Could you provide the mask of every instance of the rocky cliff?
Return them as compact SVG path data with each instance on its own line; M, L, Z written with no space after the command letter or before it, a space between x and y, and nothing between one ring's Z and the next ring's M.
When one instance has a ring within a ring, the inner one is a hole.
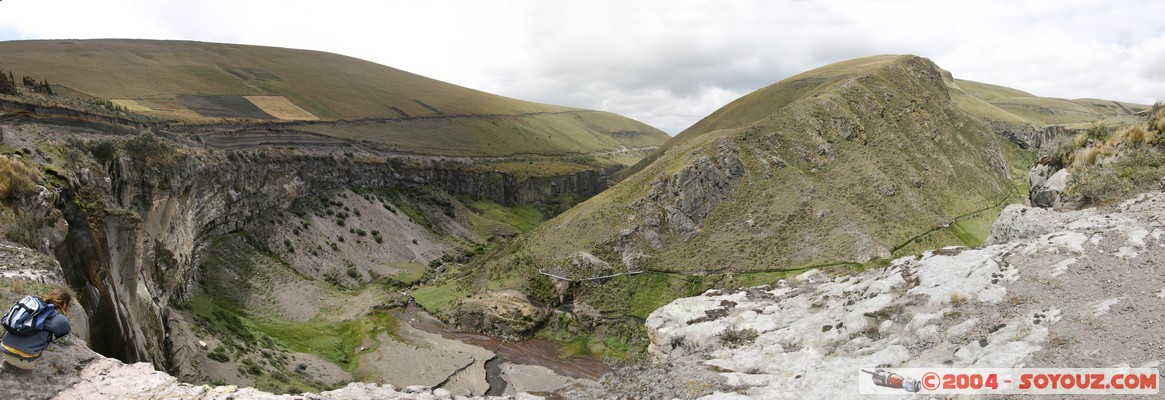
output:
M489 396L472 396L456 395L468 381L449 383L450 378L424 371L431 368L445 368L453 373L468 366L457 364L464 353L472 352L482 359L471 362L481 363L496 356L489 350L414 330L399 333L414 338L412 342L423 346L400 344L384 351L397 360L391 365L397 365L412 352L419 357L407 366L420 369L412 372L411 382L431 382L427 385L413 383L401 385L366 383L350 383L336 389L317 393L283 394L266 392L255 388L230 385L198 385L185 383L145 362L129 364L96 353L83 338L90 334L88 312L80 306L74 306L67 314L73 328L73 333L49 346L32 371L23 371L10 367L0 368L0 397L7 399L114 399L137 398L232 399L450 399L540 399L545 398L527 393L531 391L547 392L574 381L558 377L543 367L507 363L502 366L501 378L509 382L505 395ZM23 246L0 239L0 303L9 304L30 293L44 293L52 288L65 285L64 271L55 259ZM307 375L316 371L299 371ZM483 376L480 384L488 385Z
M40 119L33 110L7 115L0 127L6 148L15 151L6 160L32 168L41 194L7 204L6 215L16 221L5 229L13 236L25 237L61 262L68 285L76 289L93 325L89 342L99 353L129 361L146 361L194 380L207 379L197 360L207 361L207 349L191 354L190 345L196 342L191 314L179 311L194 295L203 293L225 273L236 277L235 283L213 287L249 299L250 280L263 278L242 273L240 262L204 267L217 245L243 249L244 256L276 257L292 279L316 283L284 282L302 290L304 286L358 288L406 268L422 268L443 256L453 260L494 238L483 218L471 214L462 201L495 203L505 208L586 199L605 188L608 171L599 168L532 174L479 163L472 159L389 155L345 141L321 148L306 144L251 145L241 149L204 146L197 137L158 128L158 132L129 124L106 130L107 121ZM362 306L366 312L388 300L378 296ZM308 319L320 310L310 311L290 311L295 319Z
M588 197L605 186L599 171L586 171L562 176L520 180L504 172L474 172L425 163L398 166L378 160L336 157L331 155L290 155L263 153L206 152L197 148L175 148L164 150L174 152L149 161L125 157L66 175L66 179L77 184L62 191L65 215L70 224L70 234L57 256L67 261L75 287L94 287L102 295L93 311L108 314L102 321L120 321L115 325L101 327L93 341L98 351L132 360L165 360L165 310L172 302L181 300L193 282L200 254L215 236L243 229L256 213L271 209L286 209L295 199L342 189L369 189L432 185L450 193L507 204L529 204L567 194ZM102 336L122 337L123 342Z
M1154 191L1108 208L1061 212L1015 205L1009 206L992 227L988 246L976 249L950 247L892 261L890 265L848 275L813 271L769 285L736 290L711 290L700 296L680 299L653 312L646 322L655 358L679 365L674 371L695 370L687 378L700 379L712 369L722 382L704 394L711 399L750 398L845 398L857 392L856 369L879 367L1078 367L1159 367L1165 361L1158 350L1163 345L1159 310L1165 306L1165 283L1157 278L1165 271L1155 260L1165 257L1165 224L1158 218L1165 209L1165 194Z

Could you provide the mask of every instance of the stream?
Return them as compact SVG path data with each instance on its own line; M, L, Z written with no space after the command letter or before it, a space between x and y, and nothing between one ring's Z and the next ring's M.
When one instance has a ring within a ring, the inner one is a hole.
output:
M408 307L396 315L399 321L407 323L412 327L429 333L440 334L444 339L454 340L488 350L496 354L494 358L485 363L487 381L490 385L489 395L502 395L509 384L501 376L502 366L507 363L543 366L562 376L580 379L597 379L610 371L610 367L600 360L588 357L560 358L562 345L550 340L536 337L514 342L475 332L469 332L451 328L411 302Z

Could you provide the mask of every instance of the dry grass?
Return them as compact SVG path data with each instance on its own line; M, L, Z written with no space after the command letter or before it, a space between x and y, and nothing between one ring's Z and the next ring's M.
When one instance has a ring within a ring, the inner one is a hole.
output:
M1097 147L1088 147L1076 150L1070 157L1070 164L1074 168L1079 169L1095 163L1102 150Z
M0 198L10 203L17 198L28 195L34 192L36 188L35 179L35 172L22 162L18 160L14 160L7 157L0 157Z
M956 306L961 304L969 298L965 295L957 292L952 292L949 296L950 303Z
M1073 141L1075 148L1080 148L1084 147L1087 143L1088 139L1088 135L1084 133L1081 133L1076 135Z

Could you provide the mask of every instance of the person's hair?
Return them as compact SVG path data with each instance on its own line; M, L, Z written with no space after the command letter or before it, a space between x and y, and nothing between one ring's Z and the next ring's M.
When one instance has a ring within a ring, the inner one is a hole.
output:
M71 305L72 300L72 296L70 292L63 288L55 288L47 295L41 297L42 301L54 304L57 309L63 311Z

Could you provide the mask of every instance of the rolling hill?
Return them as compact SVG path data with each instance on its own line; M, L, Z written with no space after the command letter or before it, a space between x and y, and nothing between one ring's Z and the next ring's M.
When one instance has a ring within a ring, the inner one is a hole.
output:
M949 85L953 101L962 109L983 119L1014 123L1040 125L1082 123L1096 121L1123 115L1128 115L1147 109L1148 105L1097 99L1063 99L1040 97L1018 90L1001 86L965 80L951 79Z
M461 87L363 60L324 52L244 45L178 41L132 40L42 40L0 42L0 69L49 81L58 95L75 98L96 98L108 100L133 112L187 125L247 122L283 122L284 129L309 135L324 135L364 142L398 152L453 156L505 156L517 154L573 154L651 148L668 140L666 134L645 124L610 113L528 102Z
M630 170L631 174L613 187L534 229L514 256L502 257L493 267L513 269L511 276L537 276L513 287L543 294L549 303L570 298L604 314L642 316L674 297L698 294L705 288L766 283L792 270L821 266L856 265L952 244L981 245L991 222L1004 205L1024 199L1031 156L992 130L983 118L960 107L959 96L1002 110L968 92L987 97L992 87L967 83L971 91L958 93L957 83L928 59L914 56L877 56L837 63L797 75L735 100L687 129ZM574 280L573 284L559 278L557 296L545 293L550 278L538 277L540 272ZM1022 98L1021 92L995 89L1001 98ZM633 273L595 282L588 278Z

